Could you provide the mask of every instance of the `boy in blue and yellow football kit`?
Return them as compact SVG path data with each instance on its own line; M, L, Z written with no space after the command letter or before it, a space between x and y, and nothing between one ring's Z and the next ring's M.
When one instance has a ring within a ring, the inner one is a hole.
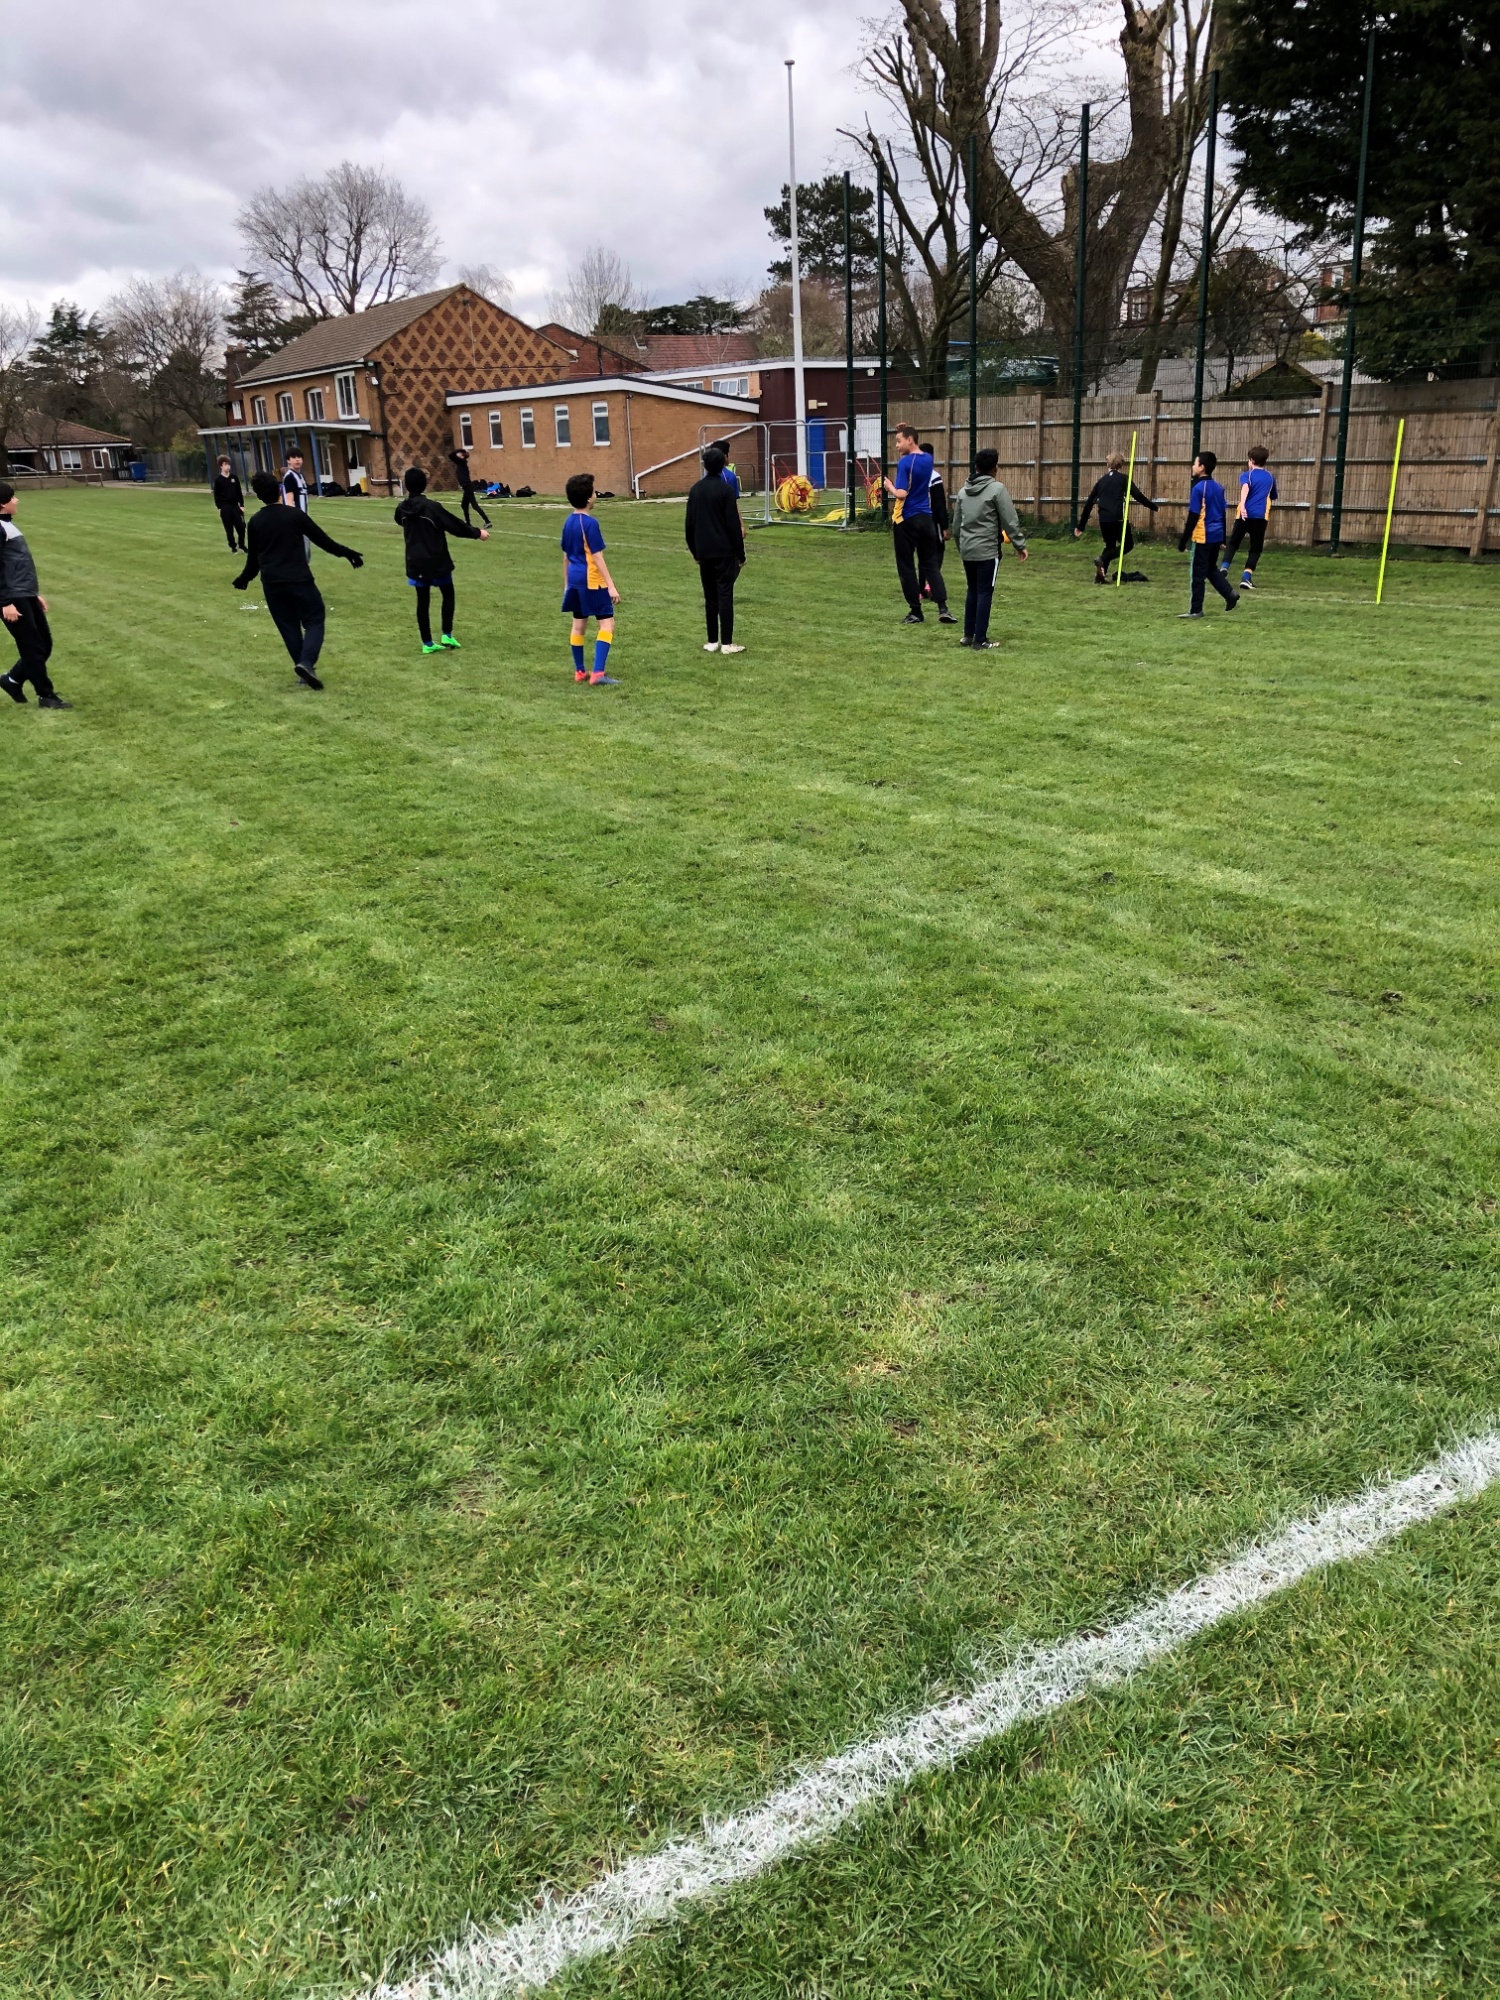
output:
M1179 615L1184 618L1202 618L1205 586L1210 583L1225 601L1226 610L1234 611L1240 600L1220 571L1219 562L1226 535L1227 501L1223 488L1213 476L1218 461L1212 451L1201 451L1192 466L1194 481L1189 498L1188 515L1177 547L1184 552L1192 542L1193 552L1190 610Z
M1249 548L1241 581L1242 589L1254 589L1254 574L1263 548L1272 504L1279 496L1275 478L1267 469L1268 449L1262 445L1250 449L1246 470L1240 474L1240 497L1237 517L1221 566L1226 575L1230 570L1237 551L1248 534Z
M611 686L620 684L605 670L614 634L614 609L620 598L603 555L605 544L600 525L593 516L594 476L583 472L568 479L565 493L573 511L564 523L561 539L564 567L563 613L572 615L571 646L576 682ZM585 664L586 627L590 617L598 621L592 672Z

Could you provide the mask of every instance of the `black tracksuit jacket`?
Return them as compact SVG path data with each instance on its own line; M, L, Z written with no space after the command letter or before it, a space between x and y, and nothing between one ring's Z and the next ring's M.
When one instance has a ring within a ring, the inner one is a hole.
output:
M213 504L221 511L243 508L243 490L238 476L232 473L228 476L220 475L216 476L213 483Z
M258 574L266 586L305 584L313 581L305 544L308 540L327 552L347 560L356 568L363 566L363 557L356 551L333 540L310 514L280 503L263 506L247 523L247 562L240 576L234 580L235 588L245 588Z
M455 566L446 542L449 535L464 539L481 539L481 531L450 513L427 494L408 496L395 510L394 518L404 534L407 576L412 579L434 579L452 573Z
M746 560L744 534L734 491L722 477L716 474L706 476L694 484L688 493L685 518L685 535L688 548L695 560L732 560L741 566Z
M1101 528L1120 525L1124 519L1127 478L1123 472L1110 471L1101 476L1088 496L1077 523L1080 529L1086 526L1091 512L1097 506ZM1158 507L1131 481L1130 488L1133 501L1156 512Z

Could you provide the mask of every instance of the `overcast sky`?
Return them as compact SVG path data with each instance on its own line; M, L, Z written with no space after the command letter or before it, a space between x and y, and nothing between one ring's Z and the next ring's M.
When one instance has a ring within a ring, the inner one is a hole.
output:
M617 248L658 302L722 285L758 283L773 252L761 211L785 181L785 56L797 58L799 179L849 162L837 129L864 115L855 70L871 0L449 0L261 0L253 8L186 0L13 0L5 8L0 104L6 163L0 182L0 296L43 306L62 295L94 307L129 276L192 267L228 279L238 261L234 214L249 190L349 159L386 167L431 205L448 265L488 263L511 274L520 311L539 317L570 263L595 241Z

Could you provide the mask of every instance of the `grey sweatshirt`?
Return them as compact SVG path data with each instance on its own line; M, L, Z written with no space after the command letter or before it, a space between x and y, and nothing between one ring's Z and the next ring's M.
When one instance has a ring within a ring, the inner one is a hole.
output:
M40 596L40 587L34 560L24 537L11 520L0 516L0 604L13 604L19 600Z
M1006 487L990 475L977 475L969 480L958 494L953 511L953 532L958 542L961 559L965 561L986 561L1000 559L1002 529L1018 552L1026 548L1026 540L1014 504Z

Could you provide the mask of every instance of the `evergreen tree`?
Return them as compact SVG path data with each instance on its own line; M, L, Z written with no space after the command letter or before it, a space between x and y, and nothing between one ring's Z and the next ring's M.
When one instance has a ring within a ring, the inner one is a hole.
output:
M225 320L225 327L231 344L245 349L256 360L277 351L319 321L315 314L288 312L284 300L273 285L258 272L241 270L231 291L231 306Z
M831 173L816 183L798 184L797 197L800 271L803 276L829 283L842 283L844 271L843 175ZM855 184L851 188L851 228L854 282L858 286L872 284L877 276L878 242L873 223L876 198L872 190ZM784 183L779 204L763 210L773 237L783 245L787 254L768 268L771 279L784 283L790 280L790 186Z
M59 300L52 307L46 329L32 348L28 363L37 409L55 421L75 422L103 429L114 429L118 381L108 336L100 320L69 301Z
M711 335L734 331L742 325L746 316L744 310L732 301L699 295L681 304L652 307L637 317L640 331L650 334L692 334Z

